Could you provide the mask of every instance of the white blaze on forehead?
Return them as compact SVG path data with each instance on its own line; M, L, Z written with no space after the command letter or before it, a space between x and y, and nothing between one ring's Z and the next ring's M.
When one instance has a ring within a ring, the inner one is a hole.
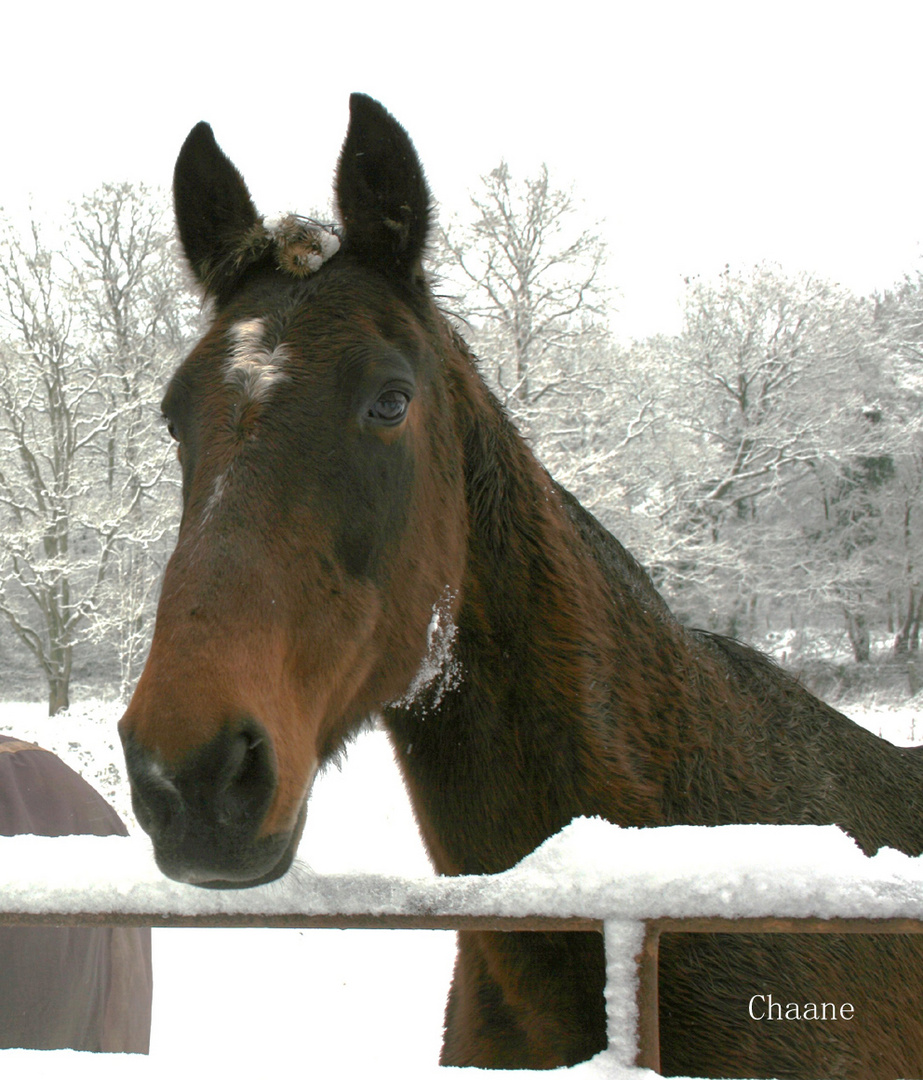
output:
M284 366L287 356L282 345L271 349L266 345L264 321L258 318L239 322L230 328L231 354L226 364L226 381L235 385L240 389L244 403L265 401L275 384L286 377Z
M206 524L222 499L227 478L227 472L223 472L216 477L213 486L212 491L207 501L202 518L202 523Z

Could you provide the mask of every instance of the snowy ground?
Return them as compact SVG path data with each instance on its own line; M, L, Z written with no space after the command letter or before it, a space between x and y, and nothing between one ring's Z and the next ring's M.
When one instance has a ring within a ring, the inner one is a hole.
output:
M437 1060L444 1002L454 953L454 934L434 931L159 930L154 930L155 1006L150 1059L131 1062L94 1055L16 1055L15 1074L22 1077L45 1076L166 1076L200 1066L232 1076L273 1076L281 1072L341 1078L370 1075L357 1059L373 1060L375 1077L423 1074ZM342 770L331 770L316 783L299 857L319 872L380 871L414 877L431 873L384 734L373 731L355 743ZM73 708L65 718L48 719L41 705L8 703L0 705L0 732L34 740L58 753L108 797L132 825L115 728L119 707L92 701ZM901 745L920 741L923 715L907 707L901 711L854 713L855 720ZM8 1076L13 1052L1 1053L0 1068ZM356 1069L343 1070L344 1060L356 1060Z
M899 746L909 746L923 744L923 702L892 709L881 708L851 707L846 710L851 719L869 730Z

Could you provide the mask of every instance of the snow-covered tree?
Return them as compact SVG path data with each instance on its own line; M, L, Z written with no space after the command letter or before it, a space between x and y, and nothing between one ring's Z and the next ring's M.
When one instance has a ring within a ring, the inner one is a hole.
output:
M105 185L81 202L73 218L75 242L73 260L83 300L80 311L89 346L103 355L107 374L105 389L110 424L105 444L105 475L109 501L121 491L120 533L92 616L91 629L95 640L108 639L119 642L120 690L126 699L145 659L152 630L152 617L160 575L171 548L178 504L172 445L164 433L158 406L166 382L197 329L198 312L177 257L169 211L161 193L123 183Z
M518 182L503 161L481 180L478 190L470 196L472 212L467 221L453 220L434 239L434 256L437 274L452 292L455 310L466 320L471 341L483 359L483 372L512 413L525 424L549 397L574 394L574 376L587 367L588 345L602 333L605 295L599 280L606 250L596 231L580 227L578 205L573 193L554 187L544 164L536 176Z
M637 481L627 528L642 535L639 551L657 580L686 618L746 637L753 635L758 607L821 591L819 578L808 582L803 573L807 551L824 542L831 567L822 577L825 600L833 602L831 574L839 573L844 584L839 600L847 623L865 602L863 591L847 586L844 565L833 569L833 531L844 544L846 527L859 528L858 488L872 475L862 466L881 453L882 428L874 430L867 417L880 393L883 356L871 328L871 305L808 275L788 276L776 267L758 266L743 274L724 272L717 280L688 282L683 333L636 344L628 360L636 375L647 372L654 422L651 434L621 463ZM841 510L829 516L837 499Z
M176 507L161 481L171 452L158 424L157 404L162 383L181 352L184 333L194 315L173 258L163 196L123 185L105 187L84 201L52 243L34 221L24 235L5 225L5 256L0 269L0 612L46 675L50 714L67 707L74 649L83 643L107 637L134 655L139 634L144 637L148 584L165 552L166 535ZM132 675L132 663L123 672L125 683Z
M618 456L625 443L639 436L650 422L649 404L642 395L617 383L616 352L605 323L610 299L600 280L606 249L596 230L582 225L580 205L573 193L554 186L545 165L534 176L517 181L504 161L483 178L472 197L469 219L449 222L435 238L433 256L440 289L451 294L446 305L464 320L463 333L479 357L481 372L551 473L589 506L604 514Z

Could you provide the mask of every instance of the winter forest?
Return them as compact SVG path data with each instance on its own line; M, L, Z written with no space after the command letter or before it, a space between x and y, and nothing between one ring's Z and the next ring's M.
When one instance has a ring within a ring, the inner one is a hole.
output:
M604 286L605 246L581 215L579 193L556 186L547 169L518 178L503 163L473 184L469 214L445 221L431 244L431 270L442 302L480 358L482 373L554 477L573 492L640 561L681 620L752 642L767 650L828 698L891 683L907 697L923 686L923 668L917 670L923 595L920 513L923 484L923 269L880 294L860 297L828 281L774 265L728 266L716 277L687 279L680 332L632 341L617 340L608 323L619 297ZM0 288L0 666L4 698L47 699L51 715L67 707L73 690L126 700L145 660L162 571L179 521L179 471L158 411L163 386L199 331L202 313L176 254L167 195L138 185L108 184L86 197L58 227L4 224Z

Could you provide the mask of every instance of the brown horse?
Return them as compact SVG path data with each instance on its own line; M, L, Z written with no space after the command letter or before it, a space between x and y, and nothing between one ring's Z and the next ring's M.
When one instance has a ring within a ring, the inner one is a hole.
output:
M405 130L375 101L356 94L335 183L341 223L336 230L291 216L270 226L258 216L242 179L203 123L191 131L176 164L174 188L179 234L192 270L214 307L214 322L170 382L162 406L183 467L183 515L177 546L165 576L150 657L121 726L138 818L153 838L159 864L170 877L210 887L253 886L286 872L298 842L314 775L374 713L383 714L433 863L441 874L486 874L507 869L578 815L599 815L619 824L839 823L870 853L885 844L915 855L923 849L923 761L917 751L893 748L816 699L760 655L735 642L681 627L632 557L541 468L482 381L466 347L437 308L421 265L432 208L420 165ZM675 936L662 943L662 1056L666 1072L703 1076L923 1076L923 954L917 940ZM603 949L599 934L462 933L446 1017L443 1063L542 1068L581 1062L606 1046ZM772 1022L747 1015L752 995L771 993L774 1001L852 1003L852 1022Z

